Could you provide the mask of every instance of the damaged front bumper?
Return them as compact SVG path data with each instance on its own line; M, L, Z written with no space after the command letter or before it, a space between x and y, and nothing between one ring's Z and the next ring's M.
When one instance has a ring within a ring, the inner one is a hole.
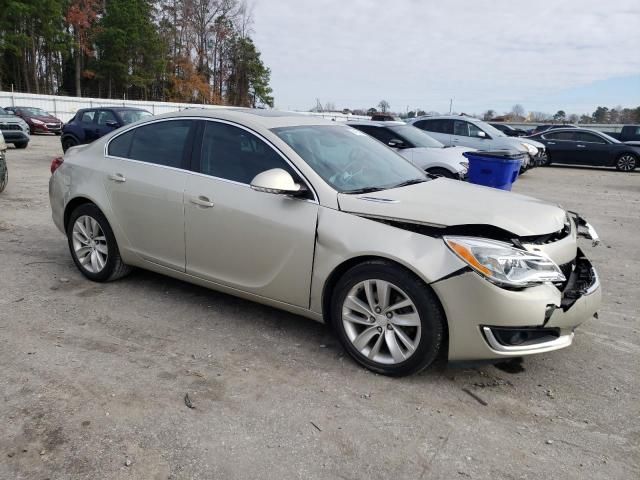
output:
M474 360L521 356L552 351L569 346L573 341L575 328L596 314L601 302L600 282L597 273L587 258L578 249L578 255L572 265L567 282L561 286L546 284L522 290L507 290L491 284L474 272L466 271L431 285L441 300L447 316L449 328L449 360Z

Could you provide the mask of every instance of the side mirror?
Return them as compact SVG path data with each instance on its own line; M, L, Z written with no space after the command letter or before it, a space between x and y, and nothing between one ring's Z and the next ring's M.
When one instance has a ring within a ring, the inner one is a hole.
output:
M10 110L7 110L5 111L11 115L16 115L16 114L15 112Z
M117 121L108 121L106 122L106 126L107 126L115 128L119 128L120 125L119 124Z
M478 131L477 134L478 137L481 138L485 139L488 138L487 134L483 131Z
M393 148L405 148L406 146L405 142L403 140L397 139L390 139L387 145Z
M251 183L251 188L257 191L267 193L289 195L299 195L304 193L307 191L306 187L296 183L290 174L284 170L279 168L275 168L263 172L255 176Z

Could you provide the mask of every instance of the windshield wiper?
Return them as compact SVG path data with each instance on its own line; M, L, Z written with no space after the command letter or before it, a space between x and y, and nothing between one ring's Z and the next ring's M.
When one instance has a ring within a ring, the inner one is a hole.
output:
M410 180L409 180L388 188L390 189L394 188L398 188L416 184L426 182L427 180L423 178L418 178Z
M345 191L342 193L349 194L361 194L375 192L384 190L387 188L379 187L365 187L367 188L363 188Z

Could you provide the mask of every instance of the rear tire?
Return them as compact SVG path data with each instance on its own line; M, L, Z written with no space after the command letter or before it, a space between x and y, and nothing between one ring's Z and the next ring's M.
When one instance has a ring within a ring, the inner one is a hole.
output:
M436 175L437 175L441 177L452 179L460 179L455 174L445 168L437 167L433 167L435 168L430 168L425 171L429 174Z
M71 214L66 228L69 248L75 264L82 274L89 279L96 282L106 282L116 280L130 273L132 269L122 261L114 234L105 216L96 205L87 203L79 206Z
M618 171L629 172L633 171L636 169L638 161L637 157L632 154L628 153L623 153L625 154L620 155L616 161L616 168Z
M437 298L430 288L412 273L398 266L382 260L372 260L353 267L342 276L336 285L331 300L331 321L340 341L345 349L359 364L377 373L390 376L404 376L418 372L428 367L438 357L445 334L445 319Z

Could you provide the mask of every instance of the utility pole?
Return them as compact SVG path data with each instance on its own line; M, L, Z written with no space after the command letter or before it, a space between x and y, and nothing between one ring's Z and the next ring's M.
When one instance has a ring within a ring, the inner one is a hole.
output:
M452 107L453 99L450 99L450 106L449 113L451 116L452 112Z

